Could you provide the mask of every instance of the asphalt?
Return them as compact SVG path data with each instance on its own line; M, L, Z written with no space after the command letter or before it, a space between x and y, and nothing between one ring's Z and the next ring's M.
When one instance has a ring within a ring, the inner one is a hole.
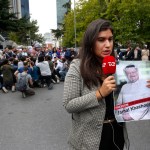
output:
M69 132L71 125L71 116L67 113L63 107L62 103L63 89L63 81L59 84L55 84L52 90L48 90L47 88L39 88L35 89L36 94L33 96L25 98L22 98L21 93L17 92L12 93L11 90L6 94L0 91L0 150L68 150L67 140ZM149 131L150 124L150 120L146 121L132 122L127 123L128 134L130 142L130 150L150 150L150 129Z

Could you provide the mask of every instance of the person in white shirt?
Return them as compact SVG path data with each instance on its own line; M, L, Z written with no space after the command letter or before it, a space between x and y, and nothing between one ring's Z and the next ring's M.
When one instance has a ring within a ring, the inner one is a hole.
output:
M117 101L116 100L117 105L120 104L129 103L134 101L135 102L136 102L136 100L146 99L150 99L150 88L146 85L148 85L147 81L143 79L139 79L139 75L138 68L135 67L135 65L129 65L125 67L124 71L128 80L128 83L123 85L119 94ZM118 116L118 120L126 121L135 120L141 120L150 119L150 100L148 101L143 101L143 103L134 103L135 104L126 108L127 109L123 108L119 111L121 112L117 112Z
M55 70L56 70L60 71L63 67L63 63L61 59L57 59L56 65L57 64L55 68Z
M52 89L53 85L51 82L51 72L48 61L46 61L44 60L44 56L39 56L37 60L36 61L36 66L40 68L41 77L40 78L42 83L44 83L44 79L45 80L49 90Z
M26 56L27 58L28 55L27 50L24 46L22 49L22 53L21 54L22 56Z

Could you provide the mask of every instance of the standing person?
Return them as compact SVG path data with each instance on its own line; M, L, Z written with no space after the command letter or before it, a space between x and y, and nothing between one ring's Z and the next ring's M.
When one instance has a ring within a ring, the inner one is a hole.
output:
M123 51L122 53L119 46L116 51L116 56L114 56L118 59L116 60L123 60Z
M129 45L125 53L124 58L126 60L133 60L134 56L133 55L133 51L130 45Z
M53 47L52 52L52 61L54 61L54 58L58 58L58 55L56 47Z
M135 49L131 50L131 49L127 52L126 59L127 60L141 60L141 51L138 45Z
M150 57L149 51L145 45L141 52L142 58L140 59L145 60L149 60L149 55Z
M70 62L76 57L77 53L74 48L71 48L70 51L70 59L69 60Z
M114 55L113 44L113 30L111 25L109 21L101 19L97 19L89 24L85 32L82 43L81 48L79 52L78 59L74 59L71 64L65 79L64 90L63 104L65 108L68 112L72 114L72 128L69 139L69 146L70 150L123 150L124 142L128 140L124 137L123 130L126 131L123 123L117 123L114 114L114 107L113 92L116 87L114 76L111 75L107 77L102 71L102 62L103 58L107 56Z

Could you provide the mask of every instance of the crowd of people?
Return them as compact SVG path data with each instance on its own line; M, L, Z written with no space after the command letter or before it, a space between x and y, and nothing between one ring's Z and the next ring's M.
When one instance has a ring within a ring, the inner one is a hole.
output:
M115 54L118 59L121 60L129 60L127 61L132 60L136 60L134 61L139 60L150 60L150 51L147 47L146 45L140 46L137 44L135 48L134 48L129 45L127 49L125 50L127 51L121 51L121 48L119 47L117 48L116 53L117 54Z
M47 85L48 89L52 89L53 84L50 83L59 83L60 81L64 81L66 74L68 71L70 63L77 55L77 50L76 52L74 48L68 48L64 47L62 48L58 48L54 47L50 49L45 46L36 46L28 49L27 47L22 47L17 49L16 47L7 46L2 50L0 52L0 87L3 91L3 92L7 93L10 88L12 92L16 91L16 84L18 79L19 73L23 72L25 68L29 68L27 70L27 75L28 73L31 77L32 81L27 81L28 84L29 82L29 87L43 87ZM149 50L145 47L141 48L138 46L134 49L129 46L124 53L119 48L115 51L115 55L118 60L149 60L150 55ZM33 81L33 85L31 84Z
M147 57L143 56L145 50L140 50L139 45L133 50L130 46L124 54L118 49L115 54L114 48L113 29L110 20L98 19L91 22L88 26L84 34L82 44L78 54L73 48L68 49L66 48L59 48L47 49L45 46L41 47L34 47L29 50L25 48L18 50L15 48L10 48L6 47L0 54L0 72L1 70L0 80L1 88L6 94L10 88L13 92L16 90L17 84L21 76L26 76L26 82L28 83L26 92L22 92L22 96L25 97L28 95L34 95L35 93L33 89L35 87L42 87L47 86L48 90L52 89L54 83L58 83L65 80L64 86L63 105L67 112L71 113L72 125L68 143L69 143L69 150L77 150L81 149L88 150L123 150L125 145L129 150L129 141L125 124L116 120L114 113L114 99L113 95L116 88L116 84L115 77L112 75L108 76L103 73L102 68L102 62L104 57L109 56L116 56L117 59L122 60L148 60L150 56L147 49ZM150 80L147 84L150 88Z
M8 93L9 89L10 90L14 93L17 89L17 84L19 80L22 75L27 75L27 79L26 81L28 86L27 90L23 93L23 97L25 97L28 95L35 95L34 88L38 87L43 88L41 87L46 87L50 90L52 89L54 84L64 80L69 67L71 61L76 57L77 53L74 49L75 48L58 48L54 47L51 49L49 49L45 46L39 47L41 46L35 47L33 45L32 49L28 49L27 47L18 48L9 46L4 48L4 50L0 51L0 87L4 93Z

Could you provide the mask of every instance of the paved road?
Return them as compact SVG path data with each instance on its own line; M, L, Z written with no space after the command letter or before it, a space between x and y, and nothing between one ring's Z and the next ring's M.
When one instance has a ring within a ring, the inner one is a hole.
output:
M67 150L67 139L69 131L71 124L71 118L69 114L65 111L62 105L63 83L54 85L54 90L48 90L45 88L40 89L36 89L36 95L24 99L21 97L21 93L17 92L13 93L11 91L6 94L0 91L0 150ZM139 122L131 122L127 124L131 146L130 150L150 150L150 121L141 121Z

